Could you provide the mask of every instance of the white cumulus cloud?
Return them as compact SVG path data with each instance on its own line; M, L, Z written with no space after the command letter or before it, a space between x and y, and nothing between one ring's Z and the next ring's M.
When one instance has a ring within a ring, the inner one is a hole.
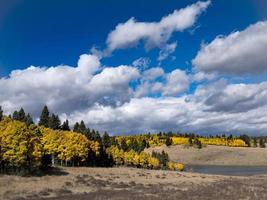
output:
M192 62L196 69L200 71L207 72L218 72L228 74L234 74L238 75L249 74L258 74L263 72L267 70L267 58L266 54L267 44L267 21L262 21L255 24L251 25L242 31L238 31L234 32L227 36L220 36L216 37L213 41L208 44L204 44L201 48Z
M80 110L89 107L98 102L104 104L115 105L128 101L131 96L131 90L128 84L139 76L139 72L136 68L129 66L108 67L101 69L101 65L99 60L96 56L90 55L81 55L77 67L66 66L44 67L36 67L32 66L23 70L18 70L12 71L8 77L4 77L0 79L0 86L1 90L0 97L0 105L2 105L6 112L10 113L23 106L27 111L31 113L36 117L39 113L43 105L48 105L54 112L63 113L69 113L75 110Z
M115 29L111 32L109 34L106 42L108 47L108 51L112 52L117 49L121 49L135 46L142 40L145 44L145 48L148 49L155 47L161 48L165 46L167 42L170 38L173 32L178 31L182 31L194 25L198 17L202 12L206 10L210 3L209 1L202 2L200 1L196 3L179 10L176 10L172 13L164 17L158 22L137 22L134 18L130 18L127 22L118 24Z

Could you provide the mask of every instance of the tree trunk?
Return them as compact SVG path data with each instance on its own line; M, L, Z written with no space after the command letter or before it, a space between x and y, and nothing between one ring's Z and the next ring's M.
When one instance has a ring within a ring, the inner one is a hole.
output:
M53 168L55 165L55 158L54 154L51 155L52 163Z

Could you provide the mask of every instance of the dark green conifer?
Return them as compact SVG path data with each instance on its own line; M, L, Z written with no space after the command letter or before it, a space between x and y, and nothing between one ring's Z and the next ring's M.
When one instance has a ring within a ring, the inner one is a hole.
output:
M42 111L38 125L39 124L41 126L49 127L49 117L50 119L49 115L49 111L47 106L45 105Z
M58 115L52 114L52 115L49 119L49 128L54 129L52 130L56 130L60 129L60 127L61 123L59 118Z
M66 131L70 131L69 124L68 120L64 121L61 127L62 130Z

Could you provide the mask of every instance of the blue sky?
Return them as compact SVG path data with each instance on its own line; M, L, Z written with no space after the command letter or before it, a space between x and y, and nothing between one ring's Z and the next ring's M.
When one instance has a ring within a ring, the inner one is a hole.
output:
M88 126L116 133L120 132L137 133L144 131L178 130L185 131L196 131L201 133L232 132L267 133L267 119L262 116L257 116L260 121L249 124L247 120L255 115L256 110L267 110L267 106L263 101L266 97L266 56L262 55L266 46L267 2L263 0L243 0L227 1L223 0L203 1L203 8L196 1L186 0L164 0L142 1L103 0L93 1L78 0L72 1L54 0L14 0L6 1L2 0L0 5L0 84L2 91L0 102L8 114L22 106L38 120L38 112L45 103L63 119L68 118L73 122L84 118ZM189 22L184 22L178 17L168 25L160 23L163 17L171 15L175 10L178 12L191 6L196 14L191 16ZM157 113L160 117L151 120L146 114L136 114L147 103L154 110L163 110L164 117ZM172 46L174 48L169 52L160 61L158 56ZM85 77L77 81L77 71L82 71ZM231 124L231 120L238 117L245 119ZM126 29L126 33L118 29L120 23ZM129 124L124 126L125 122L118 114L129 120ZM21 87L31 88L31 95ZM138 59L149 64L136 64ZM70 78L70 87L63 82ZM208 116L207 122L202 120L203 116ZM208 121L214 121L214 125L209 125ZM226 117L217 119L216 115ZM182 27L181 23L186 23L186 27ZM178 114L173 111L180 108ZM163 35L156 35L161 30ZM99 53L92 51L95 47ZM136 123L141 120L147 123ZM249 38L255 39L253 44ZM127 41L132 37L133 42ZM68 90L74 95L67 94ZM60 102L66 106L58 105Z
M114 1L109 0L87 1L82 0L72 1L63 1L43 0L39 1L31 0L12 0L10 1L1 1L0 6L0 11L4 13L1 17L0 32L0 58L1 74L7 75L11 70L19 68L25 68L31 65L42 66L51 66L61 64L75 65L80 54L88 52L92 46L104 47L107 34L119 23L127 21L130 17L134 17L139 21L158 21L163 16L171 12L175 9L184 7L196 1L169 0L137 1ZM210 41L219 34L228 34L235 30L242 30L250 24L267 18L267 8L264 8L262 1L258 0L239 0L233 1L215 0L212 4L207 12L200 17L195 26L183 33L176 33L171 37L174 39L179 39L178 46L175 53L176 61L168 60L163 62L165 70L169 71L178 66L182 68L189 68L186 62L191 60L196 54L199 48L201 41ZM105 59L103 64L110 65L128 64L141 56L150 57L153 65L158 63L155 58L157 50L149 52L145 52L140 44L139 47L131 49L114 52L113 56ZM199 26L192 36L189 31Z

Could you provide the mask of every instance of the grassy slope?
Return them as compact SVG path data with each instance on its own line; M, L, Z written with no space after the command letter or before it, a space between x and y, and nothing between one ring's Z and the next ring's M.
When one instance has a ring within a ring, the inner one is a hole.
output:
M166 146L151 148L145 150L149 152L156 151L161 151L163 150L169 154L171 160L182 163L187 164L192 164L199 165L203 164L208 165L237 165L258 166L267 165L267 148L259 148L237 147L213 146L208 146L204 148L200 149L189 147L191 148L186 148L182 145L178 145L174 146L166 147Z

